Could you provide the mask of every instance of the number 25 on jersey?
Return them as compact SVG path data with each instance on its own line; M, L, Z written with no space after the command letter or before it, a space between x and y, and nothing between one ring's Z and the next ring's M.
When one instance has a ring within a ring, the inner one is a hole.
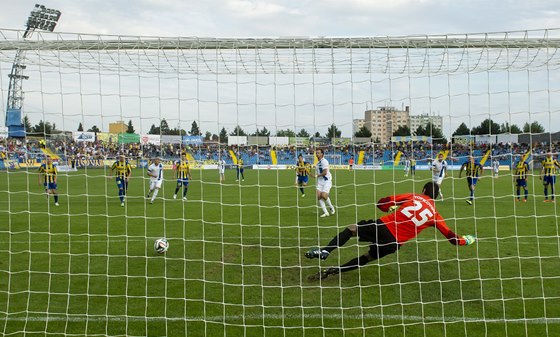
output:
M419 201L413 200L414 204L403 208L400 212L407 217L418 227L423 225L434 216L434 215L430 209L424 207L424 205Z

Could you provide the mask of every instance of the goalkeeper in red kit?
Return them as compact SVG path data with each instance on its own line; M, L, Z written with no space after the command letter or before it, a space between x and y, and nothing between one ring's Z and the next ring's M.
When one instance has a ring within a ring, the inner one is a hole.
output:
M444 220L435 208L433 199L439 195L439 186L432 181L424 185L422 194L409 193L386 197L379 200L377 206L381 211L392 213L375 220L363 220L355 224L350 225L331 240L328 245L322 248L315 247L306 252L305 256L310 259L317 258L325 260L333 250L344 245L351 237L358 236L359 240L372 243L367 253L351 260L342 266L327 268L307 278L311 280L324 279L330 275L334 275L356 269L370 262L395 252L406 242L416 237L420 232L429 227L435 227L446 237L451 244L460 246L473 244L477 239L471 235L460 236L456 234L446 225Z

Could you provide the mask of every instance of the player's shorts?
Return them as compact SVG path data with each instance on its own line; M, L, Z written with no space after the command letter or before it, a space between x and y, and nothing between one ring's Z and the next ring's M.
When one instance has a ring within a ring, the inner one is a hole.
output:
M320 177L317 182L316 190L320 191L318 192L330 193L330 189L332 188L332 181L330 180L325 180L321 177Z
M45 189L56 190L57 188L57 184L55 183L44 183L44 187Z
M396 239L386 226L380 219L375 220L369 219L371 220L362 220L357 225L357 234L359 241L370 242L374 244L370 245L369 255L375 258L379 258L392 253L400 249L401 245L397 243Z
M161 179L150 179L150 189L159 188L157 189L161 188L161 187L163 180Z
M219 173L222 175L226 174L225 173L225 169L219 169Z
M298 184L307 184L309 179L309 177L307 176L303 176L299 175L301 176L297 176L297 180Z
M125 188L127 187L127 183L125 179L123 178L118 177L117 179L116 177L116 183L119 189Z
M526 179L516 179L516 186L519 187L527 187L527 183Z
M556 176L555 176L549 175L551 176L544 176L543 179L543 184L547 185L548 184L555 184L556 178Z
M467 181L469 188L472 185L476 186L478 178L476 177L467 177Z
M188 179L178 179L177 182L177 186L179 187L181 186L188 187L189 182Z
M443 180L443 177L436 176L438 177L434 177L433 176L432 181L438 185L441 185Z

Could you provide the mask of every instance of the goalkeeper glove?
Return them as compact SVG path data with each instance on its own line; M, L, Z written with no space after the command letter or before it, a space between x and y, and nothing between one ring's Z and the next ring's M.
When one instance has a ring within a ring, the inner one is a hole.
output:
M392 205L394 206L390 206L388 209L388 213L392 213L397 210L399 206L397 205Z
M476 237L472 235L464 235L463 237L466 241L466 245L470 245L476 242Z

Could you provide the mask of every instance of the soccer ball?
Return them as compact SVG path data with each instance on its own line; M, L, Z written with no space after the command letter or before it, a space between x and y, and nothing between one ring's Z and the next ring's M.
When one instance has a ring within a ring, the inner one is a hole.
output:
M159 238L161 239L157 239L154 243L154 249L158 254L162 254L166 252L168 250L169 246L167 239L163 238Z

